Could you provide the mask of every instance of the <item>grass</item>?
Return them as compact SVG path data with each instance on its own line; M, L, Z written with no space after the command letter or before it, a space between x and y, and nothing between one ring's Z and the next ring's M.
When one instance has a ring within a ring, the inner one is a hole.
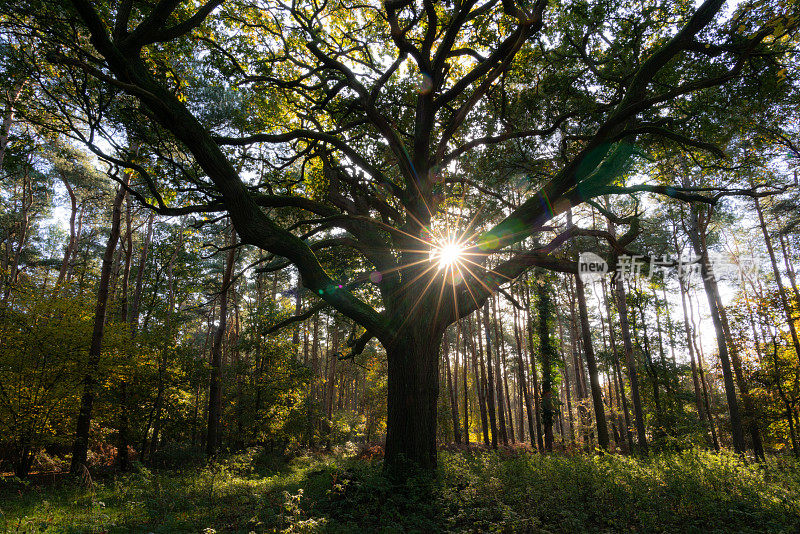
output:
M441 452L438 476L412 478L400 486L382 477L379 462L345 457L304 456L284 461L253 450L204 467L155 472L139 467L136 472L79 486L71 482L21 485L10 481L0 482L0 532L165 532L600 532L783 532L800 533L800 465L791 460L773 459L764 465L745 465L736 456L697 451L660 455L644 460L615 456L542 456L518 452Z

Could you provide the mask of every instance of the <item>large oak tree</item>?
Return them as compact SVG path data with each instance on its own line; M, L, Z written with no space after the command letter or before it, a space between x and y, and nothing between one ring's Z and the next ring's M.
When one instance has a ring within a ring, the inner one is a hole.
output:
M41 68L36 78L42 97L52 100L50 126L87 143L103 160L136 171L131 195L163 214L228 212L241 241L272 254L264 269L297 268L303 286L319 297L317 308L328 305L364 328L350 343L356 353L375 337L386 350L388 361L387 465L396 465L404 457L424 467L435 467L439 349L445 327L482 306L489 295L533 266L573 272L574 266L551 253L580 232L572 226L546 244L533 246L529 238L545 231L548 220L596 196L647 192L712 203L721 192L642 184L626 188L619 178L653 145L724 155L714 140L724 140L724 107L707 103L756 94L758 77L778 71L784 38L798 22L770 2L750 2L723 16L723 0L661 2L614 0L569 3L503 0L436 2L425 0L271 2L266 0L154 1L3 1L4 36ZM454 194L483 196L463 221L446 225ZM429 258L454 238L465 249L452 267L442 269ZM343 281L336 270L344 257L361 275Z

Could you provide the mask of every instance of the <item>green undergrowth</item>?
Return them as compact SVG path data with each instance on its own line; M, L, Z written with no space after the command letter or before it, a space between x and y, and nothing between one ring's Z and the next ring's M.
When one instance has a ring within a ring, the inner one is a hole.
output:
M206 466L154 472L140 466L133 473L81 484L66 480L23 484L10 480L0 482L0 532L205 532L676 532L800 532L800 467L794 460L772 459L764 465L742 463L736 456L698 451L660 455L644 460L618 456L542 456L520 452L441 452L436 477L417 476L400 483L385 479L378 461L332 456L302 456L284 460L253 450Z

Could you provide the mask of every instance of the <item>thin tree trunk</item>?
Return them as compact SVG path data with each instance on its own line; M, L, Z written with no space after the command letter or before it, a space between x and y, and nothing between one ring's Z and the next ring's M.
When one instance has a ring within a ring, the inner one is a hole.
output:
M769 255L774 276L778 287L778 291L787 321L793 345L797 359L800 363L800 342L795 321L792 315L792 310L788 300L777 262L776 257L769 233L766 224L758 197L754 197L755 205L763 235L765 244Z
M471 319L467 316L468 334L472 356L476 389L479 407L483 439L486 446L490 447L489 425L488 427L486 400L484 396L486 381L482 359L482 346L480 342L480 328L478 323L478 330L477 334L479 346L477 351L475 344L475 333L473 329L473 324Z
M153 231L154 216L152 212L148 215L147 227L143 244L141 249L139 262L136 275L134 294L133 301L130 311L130 321L132 329L134 333L138 332L138 327L144 274L146 267Z
M602 393L594 350L591 337L591 331L588 318L584 285L580 277L576 275L575 279L576 285L576 291L579 309L584 348L584 352L589 370L589 377L595 414L597 429L599 446L604 450L608 450L609 444L609 438L602 397Z
M661 368L665 390L668 397L668 404L671 403L672 393L668 370L663 343L663 333L660 316L658 298L655 291L655 287L652 287L652 295L654 299L654 305L656 321L656 328L659 344L659 363ZM665 303L665 308L668 308L668 303Z
M566 355L568 351L566 345L566 339L564 335L564 319L556 310L556 314L559 334L559 338L561 342L561 361L563 365L563 389L566 402L567 420L570 433L570 439L573 444L575 443L576 431L573 415L571 389L567 361ZM561 433L563 441L564 433L562 427Z
M643 339L644 347L642 351L646 358L646 368L651 380L653 391L653 397L656 414L656 436L664 436L665 430L663 416L663 411L660 400L660 392L658 384L658 374L653 363L651 349L649 341L648 329L643 304L634 304L639 311L642 323L641 328L643 335ZM637 333L636 322L636 315L634 310L633 318L634 320L633 331Z
M208 419L206 445L206 456L215 456L219 445L222 396L222 346L227 327L228 292L231 281L236 252L235 244L236 238L236 231L231 224L230 240L225 269L223 276L219 299L220 303L219 308L220 319L218 327L215 333L211 361L211 375L208 404Z
M715 423L711 406L711 402L708 383L705 376L704 363L702 348L697 342L697 338L695 334L698 330L695 325L693 307L690 296L687 289L687 299L689 303L691 334L690 341L694 348L697 359L698 371L703 393L704 403L712 438L714 449L720 451L720 446L715 427Z
M745 448L742 425L735 388L730 358L721 320L718 303L718 292L713 276L708 267L709 260L707 251L703 245L697 213L693 209L690 215L690 222L687 232L695 252L700 257L701 273L715 331L720 359L722 365L723 377L732 430L732 438L735 451L740 454L744 454Z
M513 416L511 408L512 404L509 394L507 378L505 344L502 333L502 328L497 311L498 305L497 298L491 298L493 315L493 321L496 343L496 352L497 354L496 365L498 392L498 406L502 416L504 408L507 409L507 417L501 417L501 435L505 434L504 444L508 444L509 440L514 443L514 437Z
M634 416L634 423L636 428L637 434L639 452L643 455L648 455L648 450L647 437L645 431L637 371L633 348L628 321L628 312L625 288L622 279L618 278L615 282L616 287L617 305L619 316L627 369L630 383Z
M734 377L741 393L743 403L747 420L745 422L751 436L754 453L757 459L764 461L765 457L762 440L758 423L758 417L752 397L747 379L744 374L743 368L738 353L738 348L732 336L725 308L722 304L718 291L715 288L719 308L720 318L723 328L723 332L730 348L730 356L734 371ZM716 282L714 279L713 284L716 288Z
M790 260L790 256L787 243L782 233L778 233L779 241L781 245L782 254L784 261L784 265L790 280L790 284L794 293L794 303L800 302L800 291L798 288L796 277L796 273Z
M337 349L339 342L339 332L335 325L332 325L332 329L331 344L328 350L328 355L326 365L325 400L325 420L326 448L330 451L331 444L330 435L332 431L332 424L333 406L335 387L335 374L338 357L337 354Z
M469 393L467 381L468 370L466 342L463 337L462 326L462 322L460 319L457 323L457 333L461 348L462 375L463 383L463 403L464 415L463 422L464 440L466 445L470 446L470 432L469 423L470 419L469 414Z
M616 341L616 336L612 314L612 305L606 287L605 279L603 281L603 297L605 304L609 329L609 343L612 355L613 367L614 374L617 382L617 391L622 403L625 431L626 438L629 452L634 451L633 435L631 429L631 424L628 403L623 380Z
M514 307L513 317L514 335L515 337L517 362L519 377L519 383L526 411L530 442L532 449L537 450L535 420L535 416L530 396L526 377L523 350L523 345L521 340L520 327L518 320L519 315Z
M166 385L167 371L169 353L172 337L172 318L174 311L175 298L174 263L182 246L183 236L182 227L178 242L171 256L167 266L168 293L167 312L165 322L164 338L159 361L156 399L154 403L154 412L153 431L148 450L145 441L141 453L143 459L147 454L152 455L156 450L159 444L159 439L161 435L162 415ZM148 435L145 431L145 440Z
M120 186L113 201L112 212L112 224L102 260L100 281L98 287L95 309L94 324L85 374L83 380L83 389L80 408L77 420L75 439L73 444L70 471L72 475L81 475L85 467L87 458L89 435L93 406L96 395L96 389L99 379L99 369L106 318L108 295L114 253L120 236L121 216L121 207L126 194L125 186Z
M10 130L14 121L14 105L19 97L26 81L21 82L8 94L8 107L3 117L3 121L0 127L0 169L2 169L3 162L7 147Z
M542 419L544 430L544 444L546 452L553 452L553 412L554 404L552 388L552 375L553 349L550 338L551 305L547 282L543 280L537 284L538 329L540 345L540 353L542 361Z
M784 404L786 419L789 427L790 437L793 453L796 458L800 458L800 451L794 425L794 421L792 415L793 410L792 405L785 392L781 383L783 377L781 376L779 371L778 348L777 340L773 338L773 349L772 353L773 359L773 364L775 371L775 383L780 397Z
M448 394L450 405L454 439L455 443L460 444L461 442L460 428L458 416L458 404L454 387L449 358L449 344L446 335L443 344L443 355L446 372L446 377L448 388Z
M490 333L489 328L489 318L488 314L489 304L488 298L483 308L483 318L486 340L485 352L487 360L488 380L486 389L487 391L487 404L489 415L491 430L491 442L493 450L498 448L498 428L496 419L495 404L495 393L494 376L492 367ZM478 337L480 344L480 331Z
M121 470L126 471L130 468L128 449L129 444L128 393L127 377L123 377L120 384L120 414L117 458ZM132 218L130 197L127 197L126 208L126 236L125 240L126 246L122 285L122 300L120 310L120 322L127 322L129 313L129 302L128 289L132 256ZM133 346L132 339L129 346Z
M69 240L65 250L56 284L56 288L60 288L64 282L69 268L71 258L75 251L77 244L77 238L75 225L77 213L77 198L72 187L69 183L64 172L58 172L70 198L70 203Z
M591 446L592 439L591 424L591 415L588 409L588 395L586 389L586 382L583 376L583 367L580 356L580 340L578 332L578 316L576 308L576 298L575 293L572 289L572 279L569 279L568 291L568 295L570 306L570 338L573 370L575 378L576 392L578 399L576 403L580 420L583 445L588 450Z
M683 280L679 279L682 306L683 310L684 325L687 335L687 344L690 360L693 386L695 397L695 403L699 418L702 423L708 421L703 404L703 397L699 380L696 361L692 339L693 334L689 322L686 304L686 298Z

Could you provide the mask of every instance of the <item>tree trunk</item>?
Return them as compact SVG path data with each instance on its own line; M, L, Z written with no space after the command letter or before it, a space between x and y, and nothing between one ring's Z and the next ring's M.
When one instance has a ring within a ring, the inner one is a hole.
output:
M16 245L12 259L9 263L8 272L8 278L2 300L2 305L5 306L9 303L12 293L15 288L20 271L19 267L22 254L28 239L32 213L31 209L33 205L33 186L32 179L30 175L31 168L26 161L23 177L22 189L19 210L18 210L20 222L15 232L17 234ZM11 247L12 239L8 238L8 247Z
M567 346L566 338L564 334L564 318L556 310L556 319L557 323L561 348L561 362L563 365L563 387L562 387L566 403L567 421L570 435L570 439L573 444L575 443L576 430L573 416L572 401L572 396L566 355L568 351ZM564 438L563 427L561 430L562 441Z
M292 342L294 349L295 357L299 359L300 345L300 330L301 324L299 321L295 326L293 330L292 337ZM295 291L295 315L300 315L301 311L302 304L301 291L301 287L298 286Z
M591 441L591 416L587 408L588 398L586 390L586 383L582 376L583 367L580 356L580 340L578 332L578 323L575 293L573 287L572 279L571 277L564 280L570 310L569 323L570 345L571 363L575 380L576 407L579 416L581 437L585 448L589 448Z
M530 374L533 388L533 400L534 416L536 431L536 446L540 452L544 451L543 435L540 416L541 410L541 399L534 346L534 326L531 314L531 304L530 289L527 283L527 278L524 292L526 313L525 315L526 325L526 329L528 336L528 356L531 368Z
M86 369L87 371L83 379L83 389L80 408L77 420L75 439L73 443L70 471L72 475L81 475L85 467L88 450L88 445L93 405L96 395L96 387L99 380L98 374L106 319L108 296L112 266L114 254L120 234L121 218L121 207L126 194L125 186L120 186L113 201L111 230L106 244L101 267L101 275L97 293L95 309L94 323Z
M699 329L695 327L694 314L693 312L694 308L691 301L690 295L687 290L687 300L689 304L690 324L692 331L690 340L697 358L697 363L700 381L702 387L704 402L713 444L715 450L719 451L720 447L715 426L708 384L705 375L703 354L701 345L698 345L695 332Z
M225 270L223 276L220 294L220 321L214 337L211 361L211 375L208 404L208 423L207 427L206 456L214 456L219 446L220 434L220 425L222 398L222 385L221 381L222 375L222 346L227 327L228 292L232 276L233 268L235 261L236 248L234 246L236 238L236 232L231 225L230 248L227 255Z
M796 277L796 273L793 266L790 261L790 256L787 244L783 234L779 233L778 235L781 246L782 254L785 268L789 277L790 283L794 294L793 298L795 303L800 302L800 291L798 288Z
M20 95L26 81L21 82L13 90L8 93L8 107L3 117L2 125L0 125L0 170L2 167L8 143L8 139L12 125L14 121L14 105Z
M613 364L613 373L616 379L618 397L618 406L621 399L623 411L625 434L629 452L632 452L634 447L627 396L625 392L624 383L617 349L616 336L612 314L612 307L611 300L606 289L606 282L604 278L603 283L603 298L605 303L609 333L609 342Z
M150 456L155 451L159 444L159 439L161 435L162 415L166 385L169 352L173 336L172 331L172 317L174 312L175 296L174 263L182 246L183 234L181 229L177 245L171 256L167 266L168 298L164 337L159 362L158 370L157 395L154 404L154 413L153 432L149 450ZM148 452L145 442L144 440L141 454L143 459ZM145 440L147 436L146 431Z
M65 250L56 284L56 288L60 288L65 280L69 267L71 258L74 253L77 243L76 230L75 225L77 213L77 199L73 189L69 183L64 172L57 173L61 178L70 198L70 203L69 240Z
M403 472L409 463L424 470L435 469L437 462L436 453L437 405L439 389L438 373L439 365L439 349L442 339L442 330L424 324L408 325L392 346L387 347L388 374L387 423L384 469L390 473Z
M478 358L482 351L482 346L480 346L480 334L478 326L478 338L479 346L477 351L475 344L475 333L473 329L473 324L471 319L467 316L468 333L468 337L470 341L470 348L472 356L476 389L479 407L483 439L486 446L490 446L489 430L487 416L486 400L484 395L486 380L483 366L482 357Z
M648 455L648 447L644 424L638 378L628 319L628 311L624 284L622 279L617 278L615 282L616 287L617 305L620 318L620 325L625 353L626 365L629 377L634 415L634 422L637 433L638 445L640 453L644 455Z
M484 329L486 337L485 353L487 358L486 365L488 376L486 385L487 399L487 405L491 429L491 442L493 450L498 448L498 428L496 419L495 404L495 393L494 376L492 366L490 334L488 320L488 311L489 303L488 299L483 308L483 315ZM478 334L479 344L481 339L480 328L480 321L478 324Z
M649 340L648 329L644 312L644 307L638 299L634 305L639 311L642 323L641 326L644 347L642 351L646 359L646 369L651 381L653 390L653 397L656 414L656 436L663 436L665 433L665 428L663 420L663 411L661 406L659 385L658 384L658 374L653 362L651 349ZM639 331L636 326L636 315L634 310L633 317L633 330L635 333ZM637 338L637 344L639 344L638 337Z
M148 216L147 228L141 250L136 276L134 293L132 305L130 309L130 319L131 327L134 333L138 332L138 327L144 274L146 267L151 240L152 240L154 216L151 211Z
M463 423L464 441L467 446L470 446L469 413L469 393L467 381L468 371L466 342L463 337L462 326L462 322L460 319L457 323L457 333L461 348L462 377L463 381L463 404L464 414ZM457 341L457 350L459 345Z
M503 398L503 404L507 410L507 420L506 430L507 440L513 443L515 441L514 432L512 404L512 399L509 393L508 383L507 362L507 356L503 334L502 323L497 311L499 306L498 299L492 298L492 305L494 329L497 348L498 386L500 385L499 378L501 375L503 388L497 399Z
M719 308L720 318L727 344L730 348L730 357L734 372L734 377L741 393L746 419L745 423L751 436L754 453L757 459L764 461L765 457L761 435L758 425L758 417L750 390L749 384L745 375L738 353L738 348L732 336L726 312L716 287L716 280L712 280Z
M609 440L602 396L602 391L600 383L596 360L591 337L591 331L588 318L584 285L580 277L576 275L575 279L576 283L576 291L579 308L581 327L584 347L584 351L589 371L589 378L596 420L599 446L604 450L608 450L609 444Z
M658 302L658 298L654 287L652 287L652 294L654 301L654 309L656 320L656 331L658 336L659 346L659 363L663 377L664 386L667 396L667 403L671 405L672 391L665 354L663 339L663 333L659 310L660 306ZM668 310L668 303L665 303L664 307Z
M501 354L500 349L501 340L498 340L498 336L496 332L496 323L495 321L494 354L494 378L496 406L498 422L499 437L502 441L504 445L508 445L508 436L506 424L505 409L505 405L502 384L502 371L500 365ZM495 299L491 298L487 300L486 309L484 313L484 322L487 354L489 359L488 364L490 367L490 382L492 382L491 369L491 345L490 338L492 337L490 320L488 310L490 302L493 303Z
M745 447L741 420L727 345L720 316L718 304L718 293L713 276L709 271L708 264L709 260L707 252L701 240L700 227L696 211L692 211L690 215L690 223L687 231L695 253L700 257L701 271L706 295L715 329L720 360L722 364L723 377L731 424L733 445L736 452L740 454L744 453Z
M690 360L692 375L693 388L695 397L695 405L701 422L707 422L707 419L703 403L703 398L697 368L692 339L693 333L689 324L686 302L685 290L683 280L679 280L684 321L684 325L687 336L687 344Z
M766 247L769 254L771 264L774 276L778 287L778 291L787 321L796 355L799 362L800 360L800 342L795 321L792 315L792 309L789 303L778 266L776 257L769 233L766 224L758 197L754 197L755 206L757 211Z
M448 389L448 394L450 405L454 439L455 443L460 444L461 440L457 398L450 366L449 355L449 344L446 335L443 345L443 358L445 366Z
M130 467L128 449L129 444L128 391L127 377L123 377L120 384L120 413L118 437L118 449L117 458L121 471L127 471ZM122 301L120 309L120 322L128 322L129 308L129 299L128 290L131 266L133 245L132 236L132 224L131 201L129 196L126 203L126 239L125 258L122 285ZM131 348L133 343L131 339Z
M542 421L544 429L544 447L547 452L553 452L553 414L554 402L552 388L552 366L554 353L550 338L551 304L548 288L548 281L540 280L537 287L538 330L540 345L540 352L542 367Z
M792 448L795 458L800 458L800 450L795 430L793 416L792 418L793 407L784 390L781 382L783 378L780 372L778 353L778 347L777 340L773 337L773 348L772 352L774 371L774 380L780 397L784 404L785 410L785 414L789 429Z
M527 419L530 441L532 449L537 450L535 422L535 417L527 383L523 353L523 347L518 319L518 314L516 308L514 308L513 321L518 371L519 375L519 383L525 407L525 411L527 415ZM522 426L520 426L520 433L522 433Z

